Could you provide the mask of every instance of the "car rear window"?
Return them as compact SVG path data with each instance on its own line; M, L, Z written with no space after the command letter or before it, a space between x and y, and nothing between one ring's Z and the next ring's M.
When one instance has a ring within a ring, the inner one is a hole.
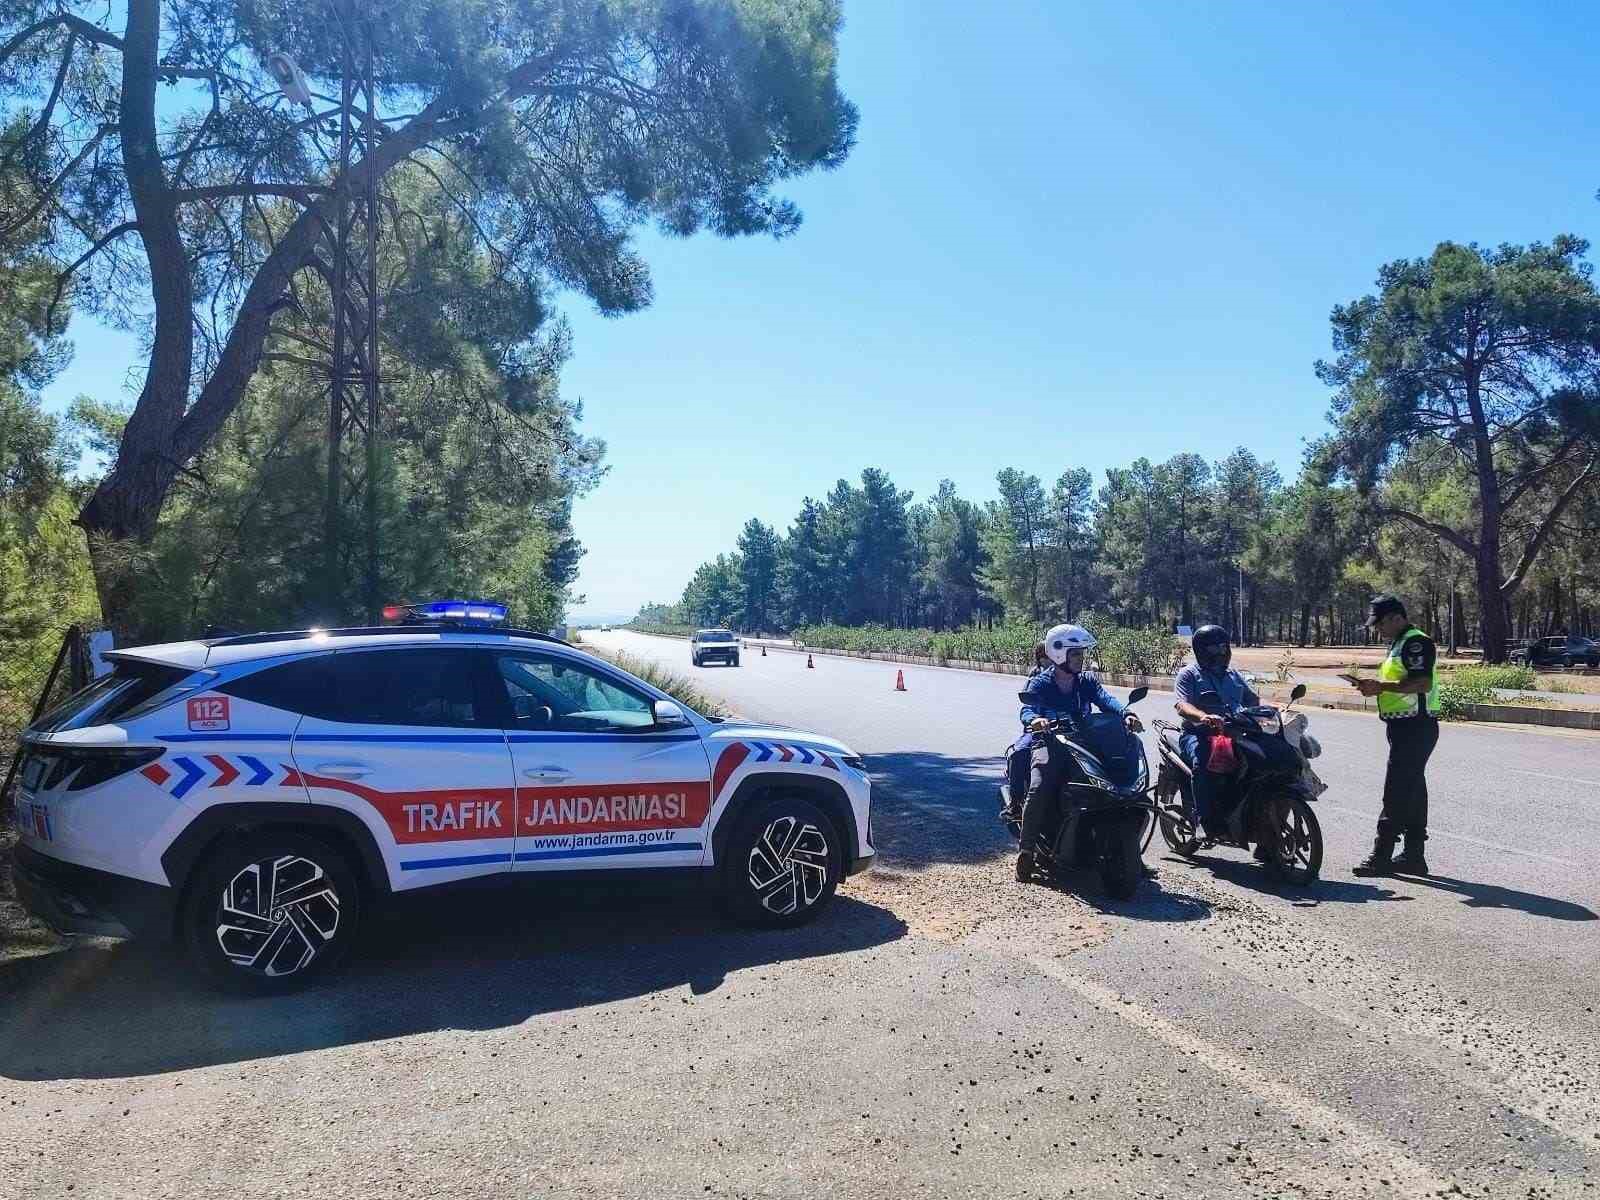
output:
M118 662L110 673L101 676L42 716L29 729L34 732L47 733L83 725L91 720L97 724L114 722L196 673L190 669L146 662L123 660Z

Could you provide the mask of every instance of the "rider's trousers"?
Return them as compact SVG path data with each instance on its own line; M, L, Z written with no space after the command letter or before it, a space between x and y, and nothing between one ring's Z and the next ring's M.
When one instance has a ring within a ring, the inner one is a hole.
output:
M1042 849L1047 849L1057 830L1060 810L1059 796L1067 752L1058 746L1053 736L1036 736L1031 753L1030 775L1018 848L1024 853L1034 853Z

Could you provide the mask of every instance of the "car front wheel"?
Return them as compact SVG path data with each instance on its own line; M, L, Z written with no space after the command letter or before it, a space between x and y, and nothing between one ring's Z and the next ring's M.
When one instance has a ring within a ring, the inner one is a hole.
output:
M282 993L304 987L343 959L354 938L361 914L359 891L353 871L340 853L314 838L288 833L262 833L228 841L205 862L188 894L184 925L185 939L193 956L214 981L231 990L259 993Z
M742 923L770 927L793 927L813 920L834 896L841 872L842 852L834 825L818 807L800 795L778 795L757 803L729 839L721 869L722 894L731 915Z

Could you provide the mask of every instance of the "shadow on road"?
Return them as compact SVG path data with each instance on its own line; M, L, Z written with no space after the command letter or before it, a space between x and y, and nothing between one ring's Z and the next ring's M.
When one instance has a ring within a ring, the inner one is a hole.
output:
M1460 895L1464 904L1471 907L1514 909L1531 915L1566 921L1591 921L1600 919L1600 915L1580 904L1493 885L1471 882L1435 874L1427 877L1402 876L1406 882Z
M0 964L0 1077L24 1080L137 1076L235 1062L446 1029L478 1030L511 1026L541 1014L601 1004L686 985L696 994L714 991L732 971L846 953L889 943L906 934L905 924L883 908L841 895L817 922L795 930L759 931L731 928L700 888L652 881L623 891L612 885L482 889L404 898L370 920L348 967L306 992L275 998L236 998L208 991L171 944L127 942Z
M895 866L914 870L938 863L980 863L1015 852L1015 844L998 820L998 790L1003 770L1001 758L963 758L925 752L868 755L867 766L873 778L873 822L875 846Z
M1299 907L1313 907L1325 903L1343 903L1406 902L1415 898L1389 887L1322 877L1308 887L1299 887L1276 880L1260 865L1247 859L1228 858L1206 854L1187 860L1175 855L1165 856L1164 862L1205 868L1214 877L1245 889L1289 900Z

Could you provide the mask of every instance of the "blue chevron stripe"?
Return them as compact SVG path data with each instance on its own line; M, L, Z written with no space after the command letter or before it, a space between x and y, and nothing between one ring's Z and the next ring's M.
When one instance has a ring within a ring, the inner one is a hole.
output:
M771 747L763 743L751 743L757 751L756 762L765 762L772 758L774 753Z
M816 761L812 751L803 746L797 745L795 749L802 762L808 765L813 765Z
M256 787L265 784L272 776L275 771L253 756L240 754L238 757L240 761L248 765L253 773L251 778L246 781L246 786Z
M184 772L184 778L174 785L171 794L176 798L181 799L207 774L206 770L191 759L185 756L177 756L172 760L173 764L180 767Z

